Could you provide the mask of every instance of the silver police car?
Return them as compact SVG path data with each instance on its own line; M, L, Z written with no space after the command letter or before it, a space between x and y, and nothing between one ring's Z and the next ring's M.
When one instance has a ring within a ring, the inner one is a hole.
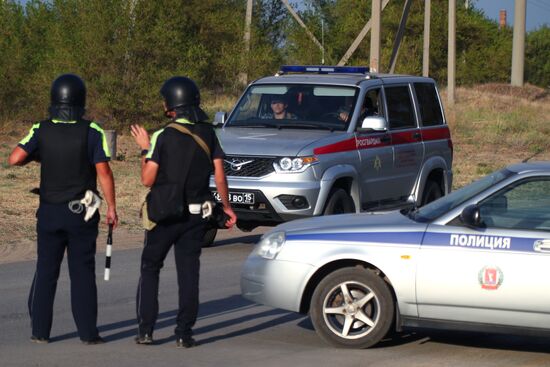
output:
M517 333L545 333L550 331L550 293L548 287L550 276L550 162L535 162L513 165L492 174L418 209L378 213L346 214L300 220L279 225L263 236L244 264L241 280L242 294L247 299L282 309L309 314L319 337L336 346L362 348L370 347L382 339L392 327L422 327Z

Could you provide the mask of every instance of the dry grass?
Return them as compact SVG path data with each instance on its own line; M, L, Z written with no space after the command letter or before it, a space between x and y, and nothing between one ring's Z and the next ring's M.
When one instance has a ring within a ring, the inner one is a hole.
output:
M457 88L455 108L445 107L454 143L454 187L460 187L481 176L512 163L527 159L550 160L550 98L546 90L534 87L514 88L504 85L493 84L467 88ZM6 160L11 150L24 135L28 127L0 122L0 208L0 258L9 248L35 242L35 211L38 204L38 197L28 192L39 184L39 168L35 163L24 167L7 167ZM117 204L123 233L135 234L141 232L138 215L141 202L147 190L139 183L139 151L127 131L119 131L117 146L117 159L111 163L115 175L117 195ZM212 94L206 96L205 108L212 117L215 111L222 110L228 112L235 101L235 97ZM445 90L443 96L445 104Z
M467 88L457 88L455 108L445 108L454 144L454 187L461 187L479 177L510 164L527 160L550 160L550 97L547 90L531 86L521 88L498 84L490 84ZM446 104L446 94L443 90L443 99Z

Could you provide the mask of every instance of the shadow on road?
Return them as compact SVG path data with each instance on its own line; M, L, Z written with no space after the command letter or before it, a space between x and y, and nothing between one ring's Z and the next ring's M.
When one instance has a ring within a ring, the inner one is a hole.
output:
M201 341L201 345L221 340L254 332L301 318L301 315L280 310L275 309L267 310L258 310L262 307L246 300L239 295L234 295L227 298L205 302L200 305L199 312L198 321L249 310L248 314L225 320L209 325L193 329L196 336L220 329L241 324L249 323L254 320L267 317L280 316L274 319L252 326L245 327L241 329L233 331L223 335L215 336ZM108 342L135 337L137 330L137 323L135 318L131 318L126 320L98 326L98 329L103 338ZM158 330L169 327L175 328L176 324L177 310L173 310L159 313L155 329ZM49 342L55 342L74 338L78 338L77 332L73 332L57 336L51 338ZM156 340L154 344L163 344L169 342L174 341L176 337L172 336L167 338Z
M494 334L477 332L455 331L450 331L431 329L422 329L422 333L425 337L429 337L421 344L430 343L435 343L453 345L457 345L474 348L505 350L512 351L529 352L544 353L549 354L550 337L538 336L526 336L502 334Z
M210 248L233 244L253 244L257 243L260 239L262 235L263 234L249 234L251 235L247 235L233 238L229 238L217 241L215 241L210 247L209 245Z

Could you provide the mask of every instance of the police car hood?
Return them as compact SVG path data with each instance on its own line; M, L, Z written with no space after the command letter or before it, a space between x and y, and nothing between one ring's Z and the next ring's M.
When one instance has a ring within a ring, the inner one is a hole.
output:
M291 235L331 233L357 233L380 232L425 232L428 223L421 223L414 221L399 211L391 211L389 212L366 213L356 214L345 214L317 217L289 222L280 225L271 230L270 232L284 231L287 235Z
M218 137L224 151L227 155L235 155L296 156L306 147L323 138L330 137L332 133L326 130L281 129L271 128L250 128L227 127L218 130Z

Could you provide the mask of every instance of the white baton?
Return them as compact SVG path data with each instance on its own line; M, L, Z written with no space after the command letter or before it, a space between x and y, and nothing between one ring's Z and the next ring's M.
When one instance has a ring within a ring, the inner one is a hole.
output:
M107 237L106 254L105 267L104 276L104 280L107 281L110 279L111 255L112 251L112 238L113 224L109 224L108 236Z

